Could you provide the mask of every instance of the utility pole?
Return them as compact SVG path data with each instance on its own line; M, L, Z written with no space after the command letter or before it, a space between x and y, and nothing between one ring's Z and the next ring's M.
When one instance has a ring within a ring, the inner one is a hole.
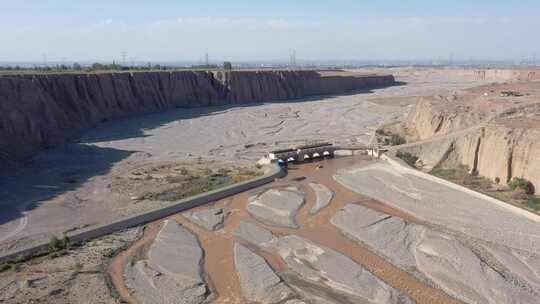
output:
M208 67L209 65L209 57L208 53L205 53L205 66Z

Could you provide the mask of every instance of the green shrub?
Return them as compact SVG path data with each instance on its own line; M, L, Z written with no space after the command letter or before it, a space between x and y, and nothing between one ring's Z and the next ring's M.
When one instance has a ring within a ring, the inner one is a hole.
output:
M62 240L62 244L61 244L63 249L65 249L69 250L71 248L72 244L71 240L68 235L64 234Z
M399 145L405 144L406 142L406 140L401 136L397 134L392 134L390 138L390 145L394 146Z
M48 249L50 253L53 253L61 249L62 247L62 243L57 237L53 235L49 240L49 242Z
M377 129L376 132L377 135L383 136L390 135L383 129Z
M528 207L536 211L540 211L540 197L532 196L530 197L529 197L526 204L527 206Z
M226 70L232 70L232 63L228 61L225 61L223 64L223 69Z
M533 195L535 193L535 189L533 184L529 181L523 178L518 177L514 177L508 184L511 190L521 189L525 191L525 193L529 195Z
M11 267L11 264L7 263L2 263L4 264L0 264L0 272L6 271L10 269L11 269L12 265Z
M21 263L22 263L26 260L25 256L21 255L19 255L15 258L14 262L18 264Z
M399 158L406 162L409 166L414 167L416 166L416 162L418 161L418 157L412 154L411 153L398 151L396 155Z
M73 268L72 266L73 271L78 273L83 269L83 265L79 262L76 262L73 266Z

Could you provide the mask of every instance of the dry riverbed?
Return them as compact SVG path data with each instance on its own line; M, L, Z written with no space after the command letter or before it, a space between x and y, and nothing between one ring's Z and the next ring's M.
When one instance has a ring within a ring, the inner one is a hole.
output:
M382 188L386 196L376 197L372 193L381 185L368 179L346 187L331 178L340 170L374 165L373 160L362 155L291 167L287 178L253 191L169 217L166 231L163 220L146 225L143 233L121 232L81 246L60 257L45 257L12 266L0 274L0 302L11 303L117 303L122 299L131 303L162 301L168 295L157 291L173 284L184 286L168 296L186 297L186 302L243 303L250 301L293 304L310 303L460 303L460 296L446 279L426 271L431 266L425 246L440 241L440 234L431 234L415 247L422 249L422 265L404 265L394 259L385 248L379 248L332 224L331 219L349 204L357 205L403 221L410 226L428 227L439 218L430 218L424 209L406 208L394 201L394 195L416 196L415 188L395 176L381 178L397 185ZM377 127L384 123L401 120L421 96L459 90L486 82L438 74L434 77L414 73L397 78L408 84L359 94L323 97L292 102L179 110L105 123L66 147L42 153L19 172L1 178L0 183L0 250L17 248L56 234L102 223L169 204L174 200L258 176L254 161L270 150L312 140L331 140L339 145L360 145L369 143ZM488 233L487 242L472 248L466 241L462 251L482 252L489 262L467 259L472 264L491 267L503 276L502 289L537 295L538 260L517 235L512 222L516 219L492 210L505 228L492 235L493 227L461 222L448 224L461 237L469 232ZM451 209L440 208L449 220L459 218ZM471 219L484 211L461 210ZM178 257L174 246L192 248ZM455 274L452 279L457 285L469 282ZM448 247L461 248L463 241L448 242ZM536 244L534 229L526 235ZM176 244L162 241L179 237ZM503 285L512 280L519 282L510 287ZM184 262L170 264L169 257ZM365 189L354 189L365 181ZM188 269L189 277L178 275ZM125 248L111 261L110 256ZM484 236L471 233L471 239ZM454 203L444 201L443 207Z

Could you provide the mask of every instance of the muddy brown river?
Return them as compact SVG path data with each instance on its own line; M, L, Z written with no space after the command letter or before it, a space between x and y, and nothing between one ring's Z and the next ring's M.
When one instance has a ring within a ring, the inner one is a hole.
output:
M234 236L233 231L241 221L253 222L271 231L277 236L295 234L335 250L347 256L364 267L391 286L412 298L418 303L461 303L439 290L429 286L367 249L354 243L342 234L330 223L330 219L338 209L349 203L359 204L385 213L403 218L411 222L420 223L414 216L405 213L380 202L364 197L347 189L334 181L333 176L338 169L375 162L367 156L352 156L289 166L287 177L251 191L242 193L197 209L221 207L227 212L224 228L218 231L210 232L191 222L180 214L169 217L179 222L198 236L205 253L204 269L207 281L217 295L213 303L244 303L241 288L234 266L233 245L235 241L245 243ZM300 228L296 229L274 227L257 221L246 210L248 197L265 189L286 186L295 186L306 193L306 201L295 218ZM121 270L130 257L137 259L145 254L140 252L145 249L145 244L150 244L158 231L155 227L165 219L150 224L144 236L129 249L115 258L111 272L115 286L124 300L131 303L138 303L130 294L122 278ZM309 211L315 202L315 192L307 185L311 182L321 183L336 193L331 204L315 215L310 215ZM287 271L287 266L276 252L258 250L257 253L263 256L273 269L283 276Z

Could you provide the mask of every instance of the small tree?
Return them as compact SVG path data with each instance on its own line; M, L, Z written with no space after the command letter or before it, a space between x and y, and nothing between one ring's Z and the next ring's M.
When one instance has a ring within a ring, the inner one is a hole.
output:
M50 253L55 252L61 249L61 242L57 237L53 235L50 239L49 241L48 248Z
M396 154L396 156L406 162L409 166L414 167L416 167L416 162L418 161L418 157L417 156L407 152L403 152L399 151Z
M79 63L75 62L74 64L73 62L72 68L73 70L77 70L77 71L82 69L82 67Z
M223 69L228 71L232 70L232 63L228 61L225 61L223 64Z
M61 244L64 249L68 249L68 250L70 249L72 244L71 241L71 240L68 235L64 234L62 240L62 244Z
M523 178L518 177L514 177L508 184L511 190L516 191L514 190L520 189L524 190L526 194L531 195L535 194L535 189L533 184L529 181Z
M392 146L401 145L406 143L406 140L401 136L397 134L392 134L390 138L390 143Z
M95 70L103 70L104 66L103 64L99 63L96 63L92 64L92 69Z

